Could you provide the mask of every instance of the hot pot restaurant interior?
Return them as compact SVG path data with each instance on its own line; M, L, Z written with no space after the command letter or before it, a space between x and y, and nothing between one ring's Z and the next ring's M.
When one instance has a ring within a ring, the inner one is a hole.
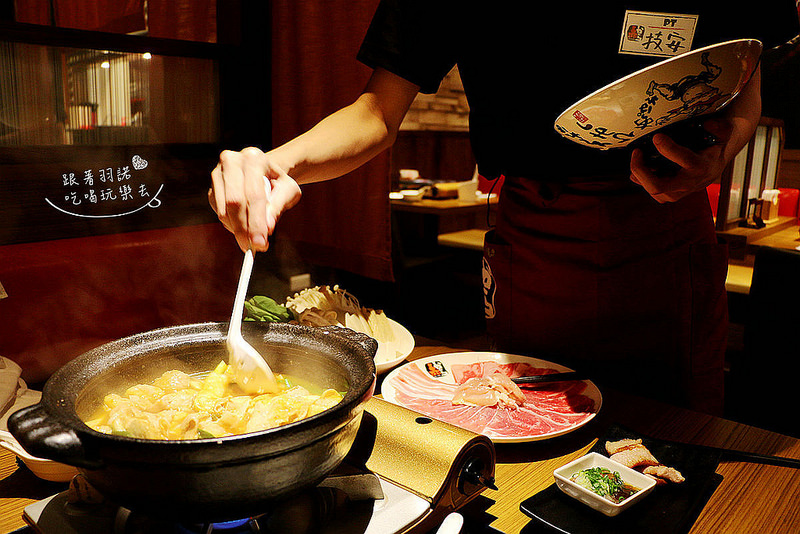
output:
M800 424L794 411L800 362L800 18L793 0L778 0L731 8L730 3L673 1L574 3L531 13L524 3L399 0L0 0L0 532L20 534L257 533L349 534L716 533L800 533Z

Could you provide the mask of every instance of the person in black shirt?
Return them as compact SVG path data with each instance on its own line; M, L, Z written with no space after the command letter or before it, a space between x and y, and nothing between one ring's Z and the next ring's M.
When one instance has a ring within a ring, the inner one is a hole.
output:
M213 173L209 200L224 225L235 234L242 249L264 250L280 215L300 199L300 184L338 177L359 166L392 144L407 110L418 92L434 93L443 77L457 64L470 106L470 135L480 174L491 179L504 176L496 228L487 235L484 259L487 324L497 349L546 358L590 372L601 382L718 414L722 412L724 355L727 335L726 250L717 244L706 189L752 136L761 114L759 70L733 102L703 125L719 142L697 152L660 133L652 138L659 153L679 166L676 173L664 177L650 168L640 149L600 151L565 140L552 127L554 119L573 102L612 81L671 55L730 39L755 38L772 47L796 35L797 15L790 0L732 10L729 3L684 1L561 3L533 15L526 3L501 0L492 3L414 0L382 0L357 57L375 70L363 93L350 105L328 116L306 133L266 153L254 148L223 152ZM642 20L656 27L666 14L689 30L650 33L660 40L651 48L628 49L624 36L636 37ZM268 200L262 176L268 176L272 189Z

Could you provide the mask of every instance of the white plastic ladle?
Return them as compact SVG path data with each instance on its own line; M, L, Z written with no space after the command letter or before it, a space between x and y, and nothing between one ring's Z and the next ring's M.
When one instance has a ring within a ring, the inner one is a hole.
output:
M452 512L445 518L439 528L437 529L436 534L458 534L460 533L464 523L464 519L462 515L456 512Z
M244 308L244 302L251 275L254 262L254 252L250 248L245 254L236 295L226 343L229 355L229 363L233 370L235 380L247 393L272 392L277 391L277 383L273 373L261 354L244 339L241 332L241 326Z

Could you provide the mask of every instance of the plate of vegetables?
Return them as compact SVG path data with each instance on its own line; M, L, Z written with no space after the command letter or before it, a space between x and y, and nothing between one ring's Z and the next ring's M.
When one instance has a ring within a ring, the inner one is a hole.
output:
M375 356L376 371L381 374L404 362L415 346L413 335L403 326L390 318L381 310L361 306L357 298L338 286L323 285L305 289L287 298L283 305L266 296L255 296L245 302L245 321L292 322L314 327L337 326L344 327L367 334L378 342L378 350Z

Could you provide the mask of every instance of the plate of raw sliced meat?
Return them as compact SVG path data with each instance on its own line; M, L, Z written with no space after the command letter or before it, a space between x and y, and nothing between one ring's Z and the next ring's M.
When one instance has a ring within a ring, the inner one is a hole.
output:
M460 352L432 356L412 361L390 372L383 381L381 392L384 399L433 418L485 435L497 443L527 442L553 438L573 431L587 424L600 411L602 396L594 383L588 380L576 380L541 384L531 387L524 385L518 386L511 379L516 377L572 371L566 367L533 357L492 352Z

